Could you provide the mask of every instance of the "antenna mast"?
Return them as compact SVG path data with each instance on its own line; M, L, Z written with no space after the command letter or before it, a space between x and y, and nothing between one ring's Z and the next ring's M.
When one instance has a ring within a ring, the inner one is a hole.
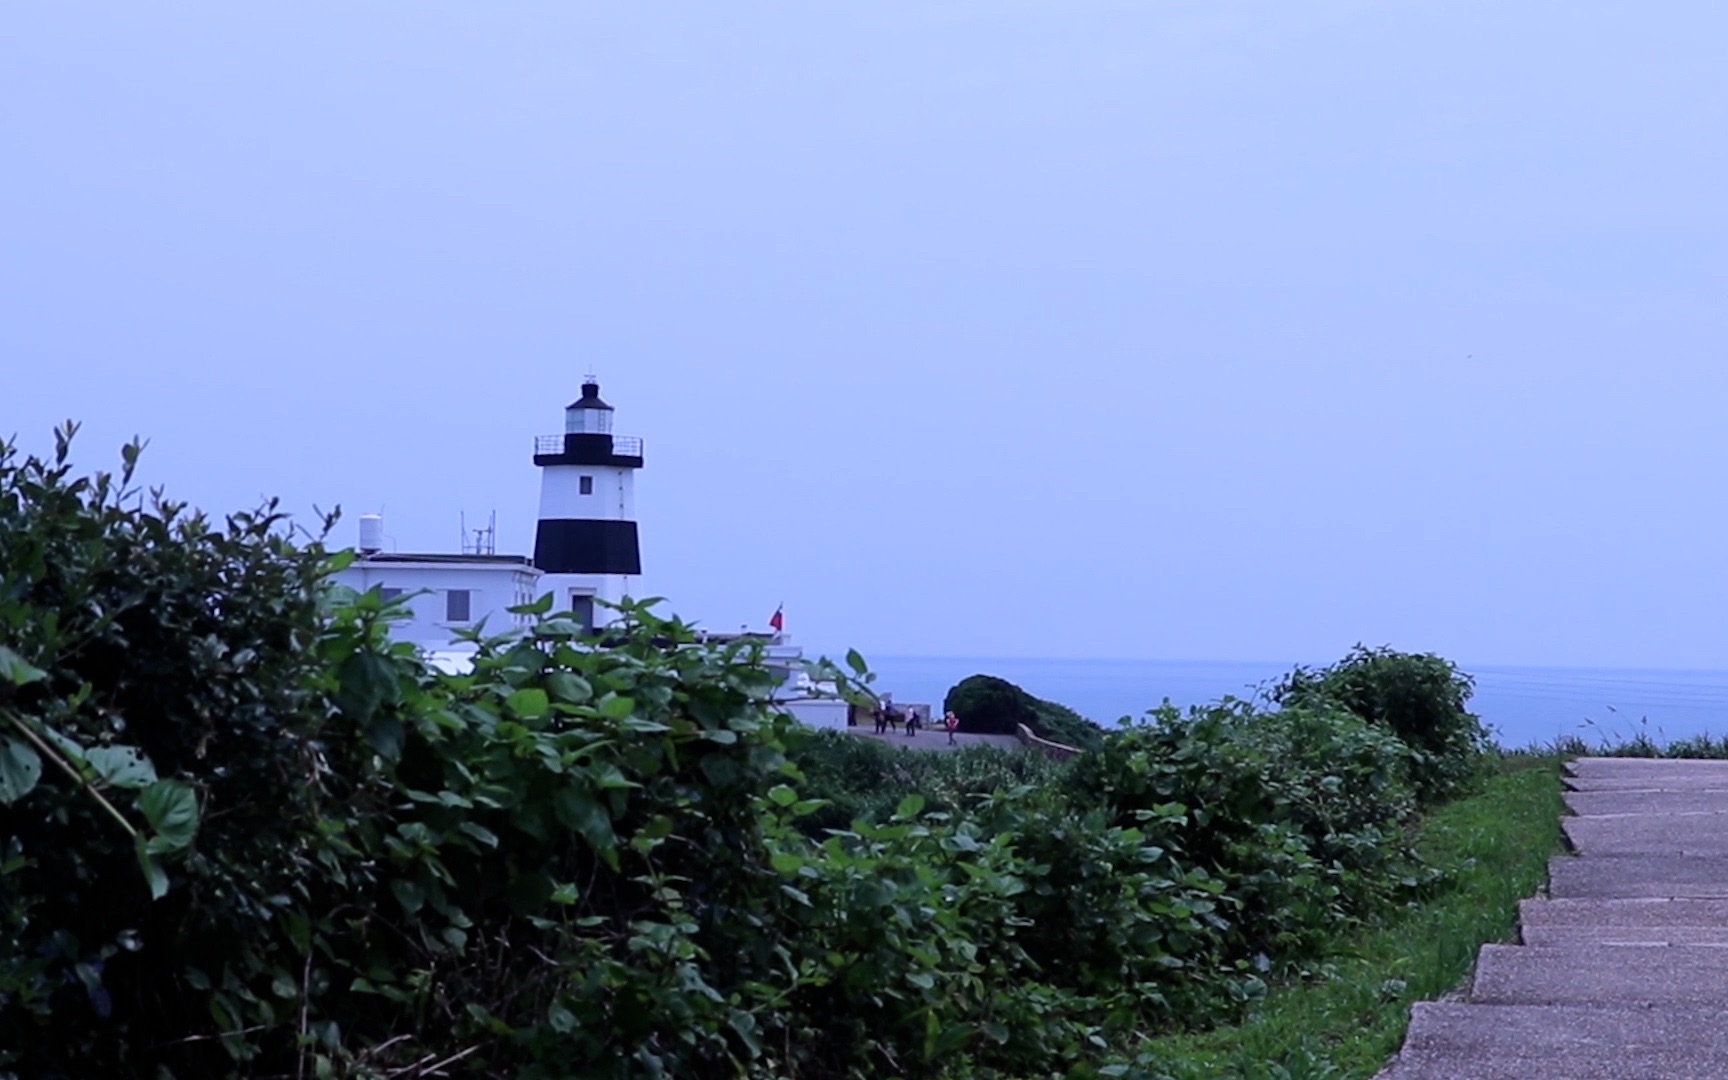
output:
M462 553L466 555L496 555L496 510L490 513L486 526L470 530L466 525L464 512L462 516ZM473 540L468 537L471 531Z

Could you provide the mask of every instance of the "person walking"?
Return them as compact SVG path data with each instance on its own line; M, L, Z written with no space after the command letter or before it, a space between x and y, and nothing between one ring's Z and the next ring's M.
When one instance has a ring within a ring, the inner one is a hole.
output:
M919 719L918 710L914 707L907 710L905 719L906 729L906 736L910 738L914 737L917 730Z
M956 735L959 725L959 721L957 715L951 710L945 714L944 722L948 735L948 745L953 746L958 745Z
M888 730L888 708L886 704L879 703L875 711L875 733L878 735L885 735Z

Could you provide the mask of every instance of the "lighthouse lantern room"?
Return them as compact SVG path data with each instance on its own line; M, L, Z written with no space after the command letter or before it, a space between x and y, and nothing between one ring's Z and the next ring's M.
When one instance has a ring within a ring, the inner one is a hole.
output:
M591 627L608 623L616 613L595 602L617 603L629 596L633 579L641 574L638 528L634 517L634 474L643 464L643 447L640 438L612 434L613 408L601 399L597 382L591 375L583 384L580 397L566 408L564 434L537 438L533 463L542 469L541 497L533 563L543 574L539 590L554 592L554 610L573 612L577 619Z

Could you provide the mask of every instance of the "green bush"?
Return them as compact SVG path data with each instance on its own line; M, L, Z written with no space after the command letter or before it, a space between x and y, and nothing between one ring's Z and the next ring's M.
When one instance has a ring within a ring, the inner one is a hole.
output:
M249 996L283 1022L257 1041L292 1046L291 1014L305 970L280 933L282 912L300 901L329 845L318 831L321 801L343 797L322 779L351 766L348 746L320 741L332 706L316 687L324 675L318 612L325 560L318 546L294 547L273 504L214 523L159 495L145 501L127 489L139 447L127 446L121 476L73 477L67 459L74 428L61 429L53 461L20 460L13 446L0 444L0 823L0 1066L27 1076L142 1076L171 1061L186 1075L220 1075L226 1041L184 1041L242 1027L237 999Z
M1168 708L1066 765L988 748L928 756L801 728L771 705L777 681L755 643L701 643L689 626L633 605L602 645L542 599L530 629L480 640L471 672L445 676L388 637L385 604L328 584L346 557L291 539L273 504L216 525L174 503L126 491L136 447L120 477L73 478L65 463L68 430L52 463L0 451L0 1022L0 1076L149 1078L260 1077L849 1077L1087 1076L1132 1057L1149 1032L1214 1022L1255 997L1265 970L1308 954L1321 933L1366 917L1415 879L1402 847L1408 751L1384 730L1331 707L1264 713L1233 702L1181 716Z
M1486 728L1466 707L1474 688L1473 680L1449 661L1435 655L1402 653L1384 647L1371 649L1358 644L1341 662L1319 669L1297 667L1271 690L1272 701L1285 706L1301 708L1340 707L1397 735L1410 749L1412 778L1423 802L1435 802L1457 793L1472 777L1480 754L1491 744Z
M1067 707L1037 698L1010 682L994 676L979 674L966 677L949 690L944 700L944 712L953 712L959 717L962 731L989 734L1014 735L1021 724L1042 738L1082 749L1093 749L1102 743L1103 733L1099 727Z
M847 828L855 821L884 822L907 795L921 795L927 812L965 814L980 797L1026 785L1039 786L1051 783L1064 767L1042 755L978 744L939 753L902 748L842 732L822 730L802 733L789 741L788 754L799 770L809 791L822 794L826 805L803 820L807 831L819 836L827 828Z
M1303 955L1323 936L1371 915L1414 880L1403 828L1416 806L1407 775L1407 751L1399 739L1342 711L1256 710L1250 703L1229 700L1182 714L1169 704L1109 738L1102 749L1076 759L1067 778L1080 802L1104 807L1120 824L1144 824L1152 840L1172 853L1177 865L1197 868L1221 883L1214 928L1216 961L1243 970Z

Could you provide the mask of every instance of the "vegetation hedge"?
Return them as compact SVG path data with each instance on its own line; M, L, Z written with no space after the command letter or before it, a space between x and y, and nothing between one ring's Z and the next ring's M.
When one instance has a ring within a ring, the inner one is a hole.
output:
M1094 749L1103 742L1103 730L1066 706L1037 698L1009 681L990 675L976 674L962 680L949 690L944 699L944 712L953 712L959 717L962 731L986 734L1014 735L1021 724L1042 738L1082 749Z
M1491 743L1485 726L1466 708L1475 684L1451 662L1433 654L1400 653L1385 647L1371 649L1359 644L1342 661L1321 669L1298 667L1272 688L1271 700L1284 706L1302 708L1343 708L1369 723L1382 726L1400 738L1408 747L1412 777L1423 800L1431 803L1457 794L1471 779L1474 764Z
M808 732L771 705L776 680L754 643L702 644L688 626L634 605L603 648L541 600L531 630L479 640L472 672L444 675L387 637L386 604L329 585L346 556L289 536L273 505L217 523L128 488L135 446L120 477L75 478L66 464L69 429L51 462L0 449L0 1015L0 1075L24 1077L813 1077L1154 1076L1152 1036L1229 1017L1262 991L1267 974L1310 957L1325 934L1365 919L1424 884L1400 829L1413 808L1408 749L1383 727L1325 703L1266 712L1240 702L1154 714L1067 765L983 752L929 760Z

